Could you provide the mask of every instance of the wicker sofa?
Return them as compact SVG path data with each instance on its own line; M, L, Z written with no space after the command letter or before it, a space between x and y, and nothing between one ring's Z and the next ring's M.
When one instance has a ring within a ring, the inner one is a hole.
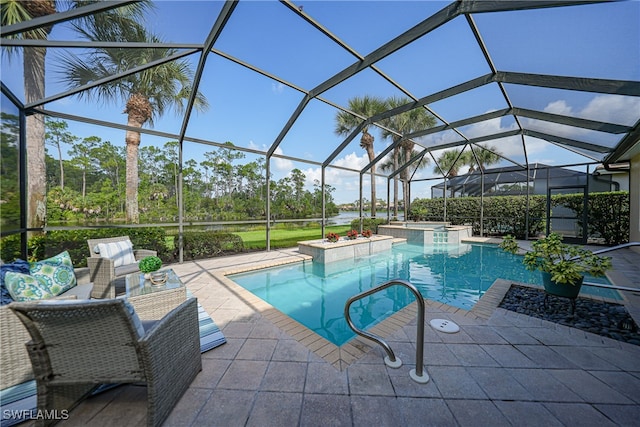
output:
M93 290L91 294L92 298L115 298L116 294L116 288L120 285L124 286L124 277L128 274L140 271L137 262L115 267L114 260L108 258L102 257L100 253L95 251L99 243L107 243L120 242L130 240L128 236L120 236L111 238L93 239L87 240L89 248L90 256L87 260L87 264L90 272L90 281L94 283ZM157 252L152 250L140 249L134 249L133 252L136 262L147 256L156 256Z
M9 309L8 305L0 306L0 360L2 364L0 374L0 390L31 380L33 376L32 366L25 345L30 339L30 335L15 314ZM89 299L93 284L89 282L89 273L88 268L75 269L76 278L78 285L57 297L59 299Z

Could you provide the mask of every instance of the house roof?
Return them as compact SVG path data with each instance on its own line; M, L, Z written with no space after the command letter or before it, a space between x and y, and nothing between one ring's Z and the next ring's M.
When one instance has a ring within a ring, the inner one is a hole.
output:
M525 182L527 181L527 170L514 166L509 167L493 168L485 169L482 173L478 171L449 178L447 181L447 188L460 188L464 186L469 188L473 185L480 186L483 173L484 178L485 187L491 187L500 184L507 184ZM584 172L536 163L531 165L529 171L529 180L543 179L547 179L547 175L550 180L556 180L562 178L585 176ZM444 183L440 183L433 186L440 189L444 188Z

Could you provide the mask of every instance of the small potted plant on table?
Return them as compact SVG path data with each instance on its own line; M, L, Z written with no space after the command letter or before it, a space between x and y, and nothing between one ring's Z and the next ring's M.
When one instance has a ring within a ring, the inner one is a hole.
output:
M545 304L549 295L564 297L572 299L572 308L575 308L575 299L579 294L584 278L584 272L596 277L604 276L605 272L612 267L610 257L601 257L586 249L561 242L563 237L556 233L552 233L545 237L532 243L532 249L524 254L523 263L529 271L539 270L542 274L543 284L546 291ZM503 240L500 245L502 249L513 254L518 253L519 248L514 236L508 235Z
M162 267L162 262L160 258L156 256L147 256L139 261L138 265L141 272L143 273L146 280L151 280L153 284L157 282L162 283L166 278L166 273L154 273Z

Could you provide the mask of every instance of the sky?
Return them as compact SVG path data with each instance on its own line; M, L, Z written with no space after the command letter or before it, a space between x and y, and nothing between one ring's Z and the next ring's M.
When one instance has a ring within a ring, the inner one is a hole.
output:
M640 2L634 0L617 3L473 15L474 20L497 69L501 71L640 81ZM214 46L216 50L253 65L303 90L310 90L355 62L356 58L276 1L243 1L239 3ZM192 114L186 136L221 143L230 141L237 146L265 152L271 146L302 99L302 92L213 54L208 56L199 89L209 101L209 111ZM377 68L419 99L491 72L466 19L460 16L376 63ZM363 57L446 6L449 2L429 1L299 1L302 10ZM639 118L640 104L637 98L505 84L506 91L516 107L631 125ZM322 163L345 138L334 134L336 108L316 99L310 102L285 137L275 153ZM224 3L217 1L158 1L146 24L165 42L203 43ZM508 107L498 85L492 84L428 105L443 119L450 122ZM353 96L373 95L385 98L401 93L373 70L366 69L320 95L325 100L345 107ZM125 124L124 102L102 105L71 97L47 104L49 110ZM526 152L529 163L566 164L587 162L591 160L538 139L526 137ZM527 120L526 128L610 146L616 145L620 136L562 126L536 120ZM336 189L333 197L339 204L358 200L359 175L339 169L327 168L325 181ZM294 166L306 174L309 187L322 176L319 165L274 157L271 165L274 180L284 177ZM459 128L468 138L517 129L514 118L509 116ZM96 135L117 145L124 145L124 131L69 121L69 129L80 138ZM2 80L21 100L23 96L21 59L2 56ZM357 136L333 161L333 165L359 169L369 162ZM65 49L48 49L46 92L49 96L65 90L60 81L59 56ZM490 142L502 154L518 163L525 163L525 154L520 136ZM183 118L169 113L156 120L153 130L179 134ZM186 142L183 158L201 161L213 147ZM417 140L426 147L461 139L450 130ZM63 23L56 25L49 39L72 40L76 37ZM418 182L412 189L412 197L430 197L429 187L442 181ZM376 153L383 151L390 143L374 127ZM143 134L142 145L162 146L168 139ZM430 166L417 172L414 178L436 178L433 161ZM386 198L386 178L377 178L378 197ZM195 70L199 55L187 57ZM364 197L369 198L369 184L365 178ZM506 159L495 166L512 166ZM248 152L246 162L257 157Z

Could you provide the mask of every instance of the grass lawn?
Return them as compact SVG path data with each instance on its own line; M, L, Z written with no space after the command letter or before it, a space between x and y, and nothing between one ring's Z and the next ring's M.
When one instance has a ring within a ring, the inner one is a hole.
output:
M297 246L298 241L310 240L322 238L320 226L311 228L287 229L271 229L271 248L287 248ZM262 230L242 232L232 232L241 237L243 241L245 249L266 249L266 230ZM338 233L339 235L344 236L351 229L350 225L342 225L338 226L329 226L325 228L325 233L332 232Z

